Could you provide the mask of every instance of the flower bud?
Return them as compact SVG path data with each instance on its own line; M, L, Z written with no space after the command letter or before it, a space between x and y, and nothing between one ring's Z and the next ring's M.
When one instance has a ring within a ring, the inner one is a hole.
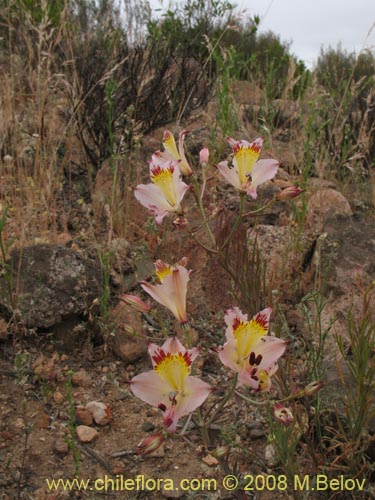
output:
M186 227L188 223L188 221L185 216L180 216L175 219L174 219L172 223L175 228L178 229L182 229Z
M305 191L298 186L289 186L284 189L277 194L275 198L279 201L283 201L291 199L296 197L300 195L300 194Z
M303 391L305 397L306 396L311 396L318 392L324 385L324 382L322 381L313 381L305 387Z
M286 407L279 403L275 403L273 407L273 411L275 419L279 422L287 426L294 421L294 418L292 413L290 409Z
M230 449L229 446L218 446L212 453L211 451L211 455L218 459L223 458L225 458L228 454Z
M134 295L124 294L120 297L120 300L124 302L140 312L146 313L150 311L151 307L151 306L147 304L139 297Z
M209 152L208 148L204 148L200 151L199 156L200 163L204 166L206 166L208 162L209 158Z
M137 454L142 456L147 455L157 450L165 440L165 438L162 432L158 432L154 434L149 435L142 439L142 441L138 444L137 449Z

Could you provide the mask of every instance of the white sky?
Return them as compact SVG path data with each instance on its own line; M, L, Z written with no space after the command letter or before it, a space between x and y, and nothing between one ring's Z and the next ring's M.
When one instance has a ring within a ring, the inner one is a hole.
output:
M313 66L320 52L321 47L327 48L331 46L335 49L340 41L342 48L358 54L365 47L375 51L375 0L231 0L241 9L246 9L244 16L252 16L256 14L261 17L259 32L272 31L280 36L281 40L291 42L291 52L303 60L309 67ZM155 8L160 7L160 0L151 0L150 4ZM164 0L162 5L167 6L169 1Z

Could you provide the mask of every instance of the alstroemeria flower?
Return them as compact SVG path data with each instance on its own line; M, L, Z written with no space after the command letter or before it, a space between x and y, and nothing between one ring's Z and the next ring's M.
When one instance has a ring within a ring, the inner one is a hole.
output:
M211 390L210 386L205 382L194 376L190 376L192 363L199 353L199 348L186 349L177 338L168 338L161 347L151 343L148 348L154 370L135 376L130 383L131 389L135 395L147 403L162 410L164 424L170 432L175 432L178 420L183 416L190 414L204 402Z
M242 313L239 308L235 307L226 312L225 317L225 321L227 325L226 333L227 341L219 350L219 357L223 364L238 373L238 384L248 386L257 391L266 391L270 389L271 383L271 377L278 369L277 360L285 351L286 344L282 339L267 335L269 327L269 320L272 309L270 307L265 309L258 313L249 321L247 316Z
M182 181L178 161L162 162L154 154L150 164L150 175L152 184L141 184L137 186L134 191L135 196L140 203L148 209L150 214L155 215L157 224L161 224L165 216L171 212L182 213L181 202L186 192L190 187Z
M187 130L182 130L179 135L178 150L173 134L169 130L165 130L163 136L163 145L165 149L163 152L157 152L154 156L165 161L175 160L179 161L179 166L180 170L183 175L192 175L192 170L186 159L184 147L184 140Z
M258 138L251 143L245 140L237 141L231 138L227 139L233 150L233 160L231 165L228 161L219 162L218 169L224 178L237 189L250 195L253 199L257 199L257 187L264 182L273 178L276 174L279 165L278 161L271 159L258 160L263 143L263 138Z
M161 283L157 285L152 285L146 282L141 283L142 288L159 303L167 307L182 324L188 322L186 307L187 284L188 284L190 272L186 269L187 259L183 258L177 265L169 265L158 259L154 264L157 276Z

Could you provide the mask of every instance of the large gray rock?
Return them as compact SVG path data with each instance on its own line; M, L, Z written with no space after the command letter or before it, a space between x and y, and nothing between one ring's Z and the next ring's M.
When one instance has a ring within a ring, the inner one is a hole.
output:
M15 304L14 311L9 296L8 282L3 275L0 280L0 307L9 314L15 313L17 317L27 326L33 328L47 328L72 317L83 314L99 294L100 290L100 269L97 263L66 247L52 244L42 244L13 250L8 265L12 269L13 289Z

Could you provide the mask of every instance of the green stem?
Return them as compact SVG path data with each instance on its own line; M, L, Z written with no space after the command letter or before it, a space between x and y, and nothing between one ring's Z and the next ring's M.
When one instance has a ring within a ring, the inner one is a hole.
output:
M236 220L230 233L224 242L220 249L221 251L226 247L233 237L241 222L242 218L244 205L244 201L246 193L244 192L240 192L240 201L239 212Z
M212 423L217 416L222 410L234 392L236 387L238 378L237 372L233 378L232 386L230 388L227 393L220 402L220 403L213 415L210 417L206 425L208 429Z
M275 200L275 198L272 198L267 204L263 206L258 209L248 212L247 212L241 216L244 217L249 215L253 215L261 212L266 209L270 207L274 204Z
M208 223L204 209L198 181L197 176L193 176L194 192L195 190L196 200L202 217L203 223L206 229L212 244L215 249L216 247L216 240L214 235Z
M189 232L190 236L203 248L208 252L211 253L217 254L218 252L217 250L207 247L206 245L199 240L193 232Z

